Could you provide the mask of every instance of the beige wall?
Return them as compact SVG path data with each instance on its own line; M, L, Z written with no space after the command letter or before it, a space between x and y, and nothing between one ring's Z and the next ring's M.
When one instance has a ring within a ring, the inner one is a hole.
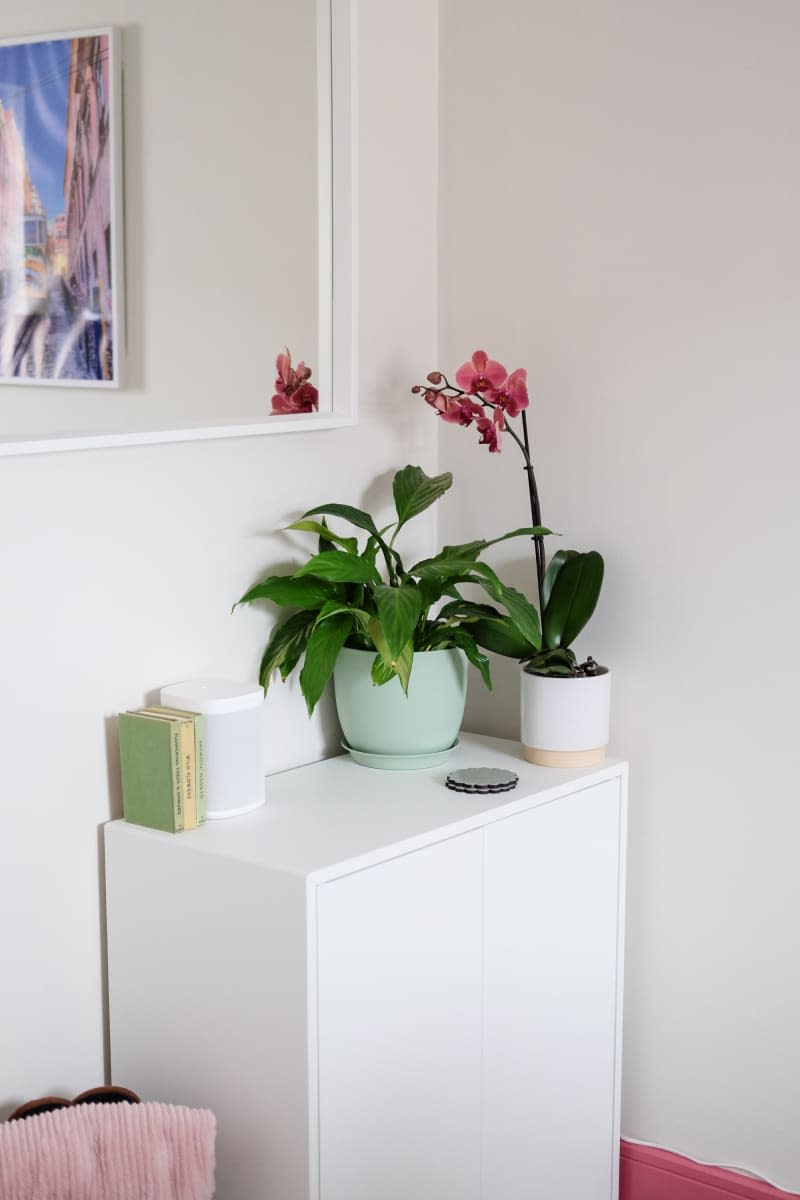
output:
M313 502L386 503L391 469L408 461L434 468L435 448L425 421L398 410L397 397L434 355L436 290L430 264L435 261L436 20L431 0L410 0L400 13L385 0L360 5L361 420L352 430L0 459L2 574L0 605L3 686L0 692L0 888L3 995L0 1001L0 1110L45 1093L73 1094L103 1079L102 957L100 827L120 806L113 713L139 704L160 684L200 673L248 679L256 672L269 624L265 610L230 611L232 603L264 568L293 558L289 540L271 533ZM121 26L126 56L126 122L129 279L134 289L131 375L148 405L157 408L179 383L162 364L175 328L146 317L176 283L146 237L155 221L164 240L181 215L165 205L158 164L169 163L173 133L167 120L177 78L152 76L151 57L178 18L195 56L214 45L218 21L196 22L196 5L150 0L107 0L101 20ZM309 725L295 688L276 686L267 703L267 747L272 766L320 755L336 741L330 710ZM3 34L64 29L64 9L56 2L11 0L3 6ZM202 302L191 282L171 306L181 339L193 340ZM75 27L96 25L99 9L82 0L69 13ZM258 129L233 123L230 130L248 154L258 145ZM207 163L184 157L197 189L207 182ZM2 403L23 405L31 389L3 387ZM272 365L247 383L271 393ZM257 0L236 0L244 39L248 4L256 13ZM261 223L269 224L270 194L260 195ZM409 79L407 64L413 59L421 68L421 81ZM421 541L432 540L431 523L417 522ZM219 70L236 72L238 57L227 55ZM146 340L136 321L148 319ZM51 392L67 405L70 392Z
M530 373L533 424L545 521L577 548L601 547L607 559L607 585L583 648L614 668L613 750L632 760L623 1133L717 1162L738 1164L800 1191L800 976L798 942L800 812L797 767L797 540L800 353L800 85L797 72L800 8L793 0L498 0L443 0L441 7L441 368L451 371L478 346ZM452 542L519 524L528 516L521 462L514 447L490 457L468 430L441 427L440 461L455 471L463 511L443 529ZM501 670L495 695L471 687L472 725L518 736L517 678ZM512 549L497 557L518 581L532 587L532 568Z

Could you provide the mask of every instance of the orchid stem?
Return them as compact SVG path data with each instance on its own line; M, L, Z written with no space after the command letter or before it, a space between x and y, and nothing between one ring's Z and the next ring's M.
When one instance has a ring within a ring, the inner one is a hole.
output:
M525 468L528 478L528 483L532 522L534 526L542 525L539 497L530 452L530 448L526 414L523 409L521 416L523 435L523 449L525 460ZM544 546L543 539L539 534L533 537L535 552L540 618L543 623L544 617L543 587L544 583Z

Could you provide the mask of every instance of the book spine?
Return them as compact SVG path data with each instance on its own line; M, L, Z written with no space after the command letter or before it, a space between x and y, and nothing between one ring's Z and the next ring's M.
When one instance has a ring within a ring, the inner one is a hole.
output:
M181 742L179 726L173 722L169 722L170 736L171 759L173 782L173 795L175 826L176 832L185 829L184 816L183 783L183 776L181 760Z
M188 718L177 723L180 730L181 771L184 815L184 830L194 829L198 825L195 777L195 740L194 721Z
M194 722L195 744L195 776L197 811L197 825L205 824L207 812L206 791L205 742L205 719L203 715L197 715Z

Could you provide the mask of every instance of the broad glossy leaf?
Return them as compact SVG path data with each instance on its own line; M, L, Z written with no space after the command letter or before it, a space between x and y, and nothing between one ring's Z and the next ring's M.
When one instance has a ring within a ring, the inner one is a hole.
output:
M371 670L371 678L373 683L377 686L381 686L387 683L395 677L395 672L385 664L381 656L377 654L373 662Z
M476 563L472 569L479 577L485 589L494 600L504 606L513 624L521 635L528 641L531 647L538 649L541 645L541 628L537 611L527 598L516 589L504 584L487 564Z
M306 703L309 715L311 715L331 676L338 655L352 627L352 617L348 614L342 613L331 617L315 625L308 639L303 667L300 674L300 684Z
M420 562L410 569L409 574L423 580L448 581L467 576L477 565L475 557L446 557L444 551L437 556Z
M453 478L451 473L447 472L431 478L418 466L408 465L393 476L393 494L398 517L397 529L399 530L407 521L424 511L437 500L452 486Z
M585 626L594 611L602 585L604 566L602 556L596 551L577 552L563 562L555 577L545 610L543 622L544 646L548 648L568 647Z
M501 614L496 617L487 617L470 624L468 628L478 645L499 655L521 661L527 659L536 649L516 628L508 616Z
M292 615L273 630L261 660L258 680L267 692L273 672L278 668L283 679L287 678L298 662L305 649L318 613L302 611Z
M335 582L377 584L381 584L381 579L375 567L361 556L350 554L344 551L326 551L314 556L295 573L294 578L302 578L309 576L330 580Z
M307 511L300 519L304 519L318 515L323 515L337 516L348 521L352 524L367 531L380 539L380 534L371 516L360 509L345 504L330 503Z
M486 655L482 653L473 635L464 628L459 628L451 631L454 643L464 651L469 662L478 669L487 688L492 691L492 683L491 679L489 661Z
M357 538L340 535L331 530L326 524L309 519L302 519L286 527L286 530L311 532L317 534L323 542L329 544L324 548L331 549L334 544L340 546L343 550L356 555L358 551Z
M413 584L397 587L391 587L382 584L374 589L374 597L380 621L390 657L395 660L401 653L405 645L412 639L415 627L422 612L423 602L419 589Z
M265 599L284 607L309 608L319 607L336 594L336 589L334 584L315 578L299 579L293 576L273 576L262 581L247 592L238 603L242 604L261 599Z
M355 608L350 604L336 600L327 601L317 615L316 625L340 613L345 613L352 619L353 625L357 624L364 631L368 630L371 614L361 609Z
M403 691L407 694L410 675L413 662L413 645L410 640L397 656L392 655L380 620L376 617L371 620L369 627L369 632L375 646L385 666L399 677Z

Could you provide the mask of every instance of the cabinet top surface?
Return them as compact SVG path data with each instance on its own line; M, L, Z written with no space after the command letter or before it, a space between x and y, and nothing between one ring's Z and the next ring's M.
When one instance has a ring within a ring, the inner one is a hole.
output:
M167 839L179 851L221 856L304 877L334 877L506 817L608 779L623 778L626 764L611 760L599 769L567 770L538 767L525 762L519 743L475 734L461 734L460 743L444 765L413 771L384 771L358 765L346 754L266 777L266 805L243 816L210 821L196 830L170 835L117 820L106 826L107 838ZM513 791L493 795L459 793L444 786L451 770L483 766L513 770L520 779Z

